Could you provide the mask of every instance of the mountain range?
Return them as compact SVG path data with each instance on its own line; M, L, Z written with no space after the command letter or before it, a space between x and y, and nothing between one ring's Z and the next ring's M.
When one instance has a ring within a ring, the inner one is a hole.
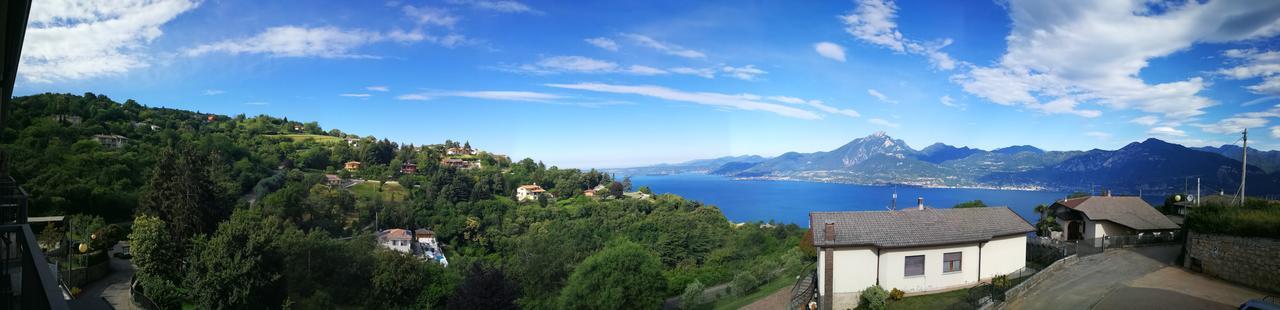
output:
M706 173L737 178L792 180L878 185L895 184L936 187L1039 189L1070 191L1092 191L1108 189L1118 193L1137 193L1144 191L1152 193L1179 192L1195 185L1195 179L1199 177L1203 192L1234 192L1239 187L1242 147L1232 146L1190 148L1153 138L1129 144L1117 150L1047 151L1026 144L990 150L935 143L919 150L882 132L853 140L833 150L809 153L789 152L770 158L758 156L734 156L644 167L612 169L617 174L640 174ZM1250 148L1247 188L1250 194L1280 193L1280 151L1261 151Z

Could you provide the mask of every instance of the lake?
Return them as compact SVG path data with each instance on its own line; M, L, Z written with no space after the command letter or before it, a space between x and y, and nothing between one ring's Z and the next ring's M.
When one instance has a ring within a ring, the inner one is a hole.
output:
M1051 205L1055 200L1064 199L1067 193L1060 192L977 189L931 188L900 186L875 186L792 181L748 180L736 180L720 176L696 174L680 174L657 176L631 176L633 187L648 186L656 193L672 193L707 204L718 206L729 220L734 222L774 220L783 223L793 223L808 227L808 213L812 211L870 211L885 210L891 203L892 194L896 190L898 194L898 208L915 208L918 197L923 197L926 207L948 208L958 203L978 199L990 206L1007 206L1033 224L1039 217L1034 211L1034 207L1039 204ZM1163 202L1162 196L1144 197L1149 203Z

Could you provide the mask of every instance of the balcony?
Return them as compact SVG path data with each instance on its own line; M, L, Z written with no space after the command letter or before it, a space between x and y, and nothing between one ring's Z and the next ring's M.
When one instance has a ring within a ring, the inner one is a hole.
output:
M38 245L35 235L26 223L27 215L27 194L10 176L0 176L0 264L4 264L0 271L0 309L68 309L68 306L58 286L54 271Z

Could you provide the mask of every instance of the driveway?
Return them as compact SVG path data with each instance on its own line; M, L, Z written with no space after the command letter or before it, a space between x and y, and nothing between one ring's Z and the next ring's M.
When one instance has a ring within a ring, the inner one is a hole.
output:
M126 243L121 242L116 244L109 252L109 258L111 273L99 280L86 285L81 295L75 298L78 304L92 305L96 308L109 304L109 309L126 310L139 309L132 303L130 292L130 281L136 270L130 260L116 258L114 254L123 251L123 247Z
M1010 301L1007 309L1122 309L1126 310L1149 309L1230 309L1249 299L1266 295L1260 292L1171 266L1181 250L1181 245L1170 245L1113 250L1082 258L1074 264L1053 273L1051 278L1031 288L1019 299Z

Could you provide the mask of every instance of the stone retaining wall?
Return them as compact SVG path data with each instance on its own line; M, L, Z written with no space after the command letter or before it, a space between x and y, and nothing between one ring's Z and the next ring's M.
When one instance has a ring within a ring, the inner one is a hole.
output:
M1056 261L1017 285L1009 289L1005 293L1005 303L994 304L991 308L998 309L1003 309L1007 302L1018 298L1030 288L1054 276L1053 273L1068 266L1072 265L1078 261L1078 256L1073 254Z
M1243 237L1209 234L1192 233L1188 235L1184 267L1230 281L1262 290L1280 293L1280 254L1280 239L1253 237Z

